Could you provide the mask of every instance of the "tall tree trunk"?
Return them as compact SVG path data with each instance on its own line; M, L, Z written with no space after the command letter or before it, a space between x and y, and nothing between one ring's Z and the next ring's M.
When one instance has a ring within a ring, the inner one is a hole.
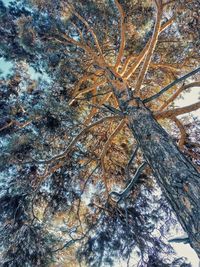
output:
M190 243L200 259L200 175L192 164L182 153L175 144L172 139L154 118L150 110L145 107L141 101L138 101L138 107L128 107L129 121L129 126L134 136L138 142L146 160L151 168L167 200L173 209L181 225L188 235Z

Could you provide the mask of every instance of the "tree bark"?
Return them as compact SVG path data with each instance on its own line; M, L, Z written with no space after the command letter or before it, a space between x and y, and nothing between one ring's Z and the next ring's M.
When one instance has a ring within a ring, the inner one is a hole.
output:
M188 235L191 247L195 250L200 259L200 175L193 165L183 154L178 148L166 131L162 128L154 118L150 110L144 106L142 102L138 100L138 107L127 107L129 126L140 147L147 162L152 169L157 181L167 200L171 206L184 230Z

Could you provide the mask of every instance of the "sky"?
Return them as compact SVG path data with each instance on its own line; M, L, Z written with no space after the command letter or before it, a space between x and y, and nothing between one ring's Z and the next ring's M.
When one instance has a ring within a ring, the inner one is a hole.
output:
M198 97L200 100L200 87L194 87L192 88L190 93L186 93L185 92L184 97L183 99L179 99L175 102L177 106L181 107L184 106L190 105L196 103L198 101ZM197 110L190 113L191 115L198 116L200 119L200 109Z
M2 0L3 3L7 6L9 3L10 2L13 0Z
M7 62L2 58L0 58L0 71L4 72L3 73L3 76L6 76L9 72L10 74L10 70L12 66L12 63L11 62Z

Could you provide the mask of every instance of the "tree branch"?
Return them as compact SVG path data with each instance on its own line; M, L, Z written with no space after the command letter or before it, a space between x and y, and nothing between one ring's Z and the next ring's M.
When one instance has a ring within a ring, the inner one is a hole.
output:
M71 104L77 99L75 98L81 95L89 92L94 90L96 88L103 85L103 83L104 85L106 81L104 80L99 82L98 82L93 85L90 87L89 87L77 92L76 95L73 96L73 98L69 103L69 105L73 105Z
M123 127L125 123L126 120L124 118L118 125L113 132L109 137L104 146L101 154L100 157L101 164L103 172L103 177L107 193L108 195L108 190L106 178L106 174L105 176L106 170L104 160L105 157L110 144L111 144L111 143L114 138Z
M86 125L90 122L93 117L97 112L98 109L94 107L93 107L91 111L85 120L84 123ZM100 106L101 106L106 102L109 100L113 93L112 92L108 94L107 94L100 100L99 105Z
M64 35L60 36L55 35L56 40L62 43L64 42L62 41L66 41L68 43L74 44L76 46L81 48L90 55L94 58L96 57L96 56L95 52L88 46L89 45L83 44L77 41L65 34L66 35L62 34Z
M167 91L173 87L173 86L182 81L185 80L193 75L194 75L200 71L200 67L198 67L198 68L194 70L179 78L174 81L162 89L161 90L160 92L148 98L143 100L143 103L147 103L153 100L154 100Z
M63 158L69 153L71 149L85 133L97 125L110 120L122 118L119 116L107 116L109 117L105 117L91 124L86 127L73 139L65 150L65 151L58 155L51 158L52 159L42 160L39 161L35 159L33 160L38 164L48 164L52 162L52 161L59 160Z
M171 117L171 120L173 120L179 129L180 130L180 134L181 136L178 144L181 150L182 148L183 150L183 146L184 146L187 134L183 125L179 119L175 117Z
M157 119L170 118L174 116L182 115L183 114L194 111L200 108L200 101L196 103L185 107L179 108L177 108L170 110L160 112L156 112L154 113L154 117Z
M130 168L130 167L133 161L137 154L138 148L139 150L139 145L137 144L135 149L134 150L128 163L126 167L125 172L127 176L128 180L130 180L130 170L129 172Z
M113 191L109 194L112 195L116 195L119 199L118 198L117 203L120 203L122 199L123 200L128 195L130 191L137 182L140 174L144 169L146 167L147 163L145 162L143 162L139 167L136 172L131 181L128 185L122 192L123 193L120 193Z
M192 82L194 83L189 83L191 84L181 86L170 98L166 100L162 106L160 107L159 111L162 111L163 110L178 97L180 94L181 93L185 90L192 87L200 87L200 82Z
M160 32L161 25L162 11L162 6L157 4L157 14L155 26L153 34L151 41L146 57L142 68L139 74L138 80L137 80L134 93L135 93L135 96L138 96L143 81L148 70L151 60L151 59L157 43L159 34Z
M68 6L70 11L85 25L88 30L92 35L98 51L101 56L101 60L105 63L104 57L100 46L99 43L97 36L93 29L89 26L88 22L73 8L75 7L72 7L68 2L67 4Z
M120 14L121 24L121 34L120 47L116 62L114 68L117 72L118 70L118 68L121 62L121 60L123 56L125 45L125 25L124 21L125 15L123 9L121 5L118 1L119 0L115 0L115 3L117 7Z
M149 49L152 39L149 39L149 40L142 51L137 58L136 62L133 65L127 72L127 73L123 75L124 80L125 79L129 79L131 76L135 71L141 63L146 55ZM174 22L174 18L172 16L172 18L167 21L167 22L162 25L160 29L160 33L161 33L169 26ZM126 70L130 61L132 60L130 59L131 60L127 60L125 64L127 64L127 66L126 67L122 67ZM133 60L135 57L134 55Z

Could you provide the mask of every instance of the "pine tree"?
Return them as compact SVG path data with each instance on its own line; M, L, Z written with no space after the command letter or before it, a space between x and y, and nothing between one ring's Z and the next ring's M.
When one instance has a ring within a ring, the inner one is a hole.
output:
M0 80L1 116L0 127L2 156L0 161L1 175L1 231L2 266L63 266L76 266L80 263L89 266L112 266L117 258L129 261L135 252L138 266L190 266L181 258L174 257L172 248L164 237L179 222L182 228L188 234L187 241L200 257L199 209L200 201L198 119L189 120L177 117L200 108L200 102L185 107L177 108L174 103L176 99L199 85L199 39L198 18L199 2L184 1L125 1L113 0L95 1L91 0L61 1L23 0L5 7L0 0L2 41L0 47L1 55L6 60L13 61L13 72ZM37 80L32 77L33 70L41 77Z

